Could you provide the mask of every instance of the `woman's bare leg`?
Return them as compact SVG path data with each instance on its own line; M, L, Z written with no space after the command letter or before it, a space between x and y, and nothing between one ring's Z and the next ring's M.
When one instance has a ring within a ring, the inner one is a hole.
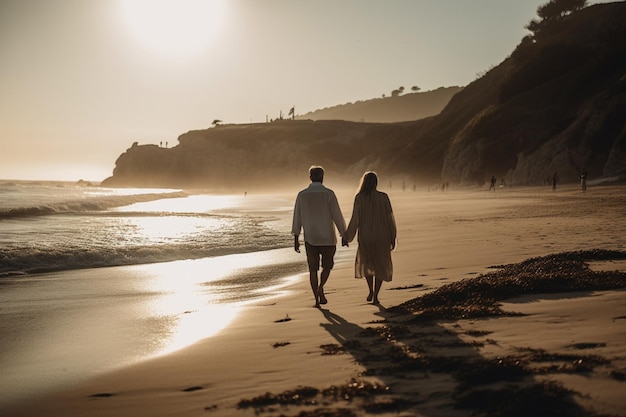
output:
M373 303L375 304L379 304L379 302L378 295L381 288L382 284L383 281L377 277L376 276L374 287L374 292Z
M374 297L374 277L372 276L365 276L365 278L367 282L369 290L369 293L367 299L368 302L372 301L372 300Z

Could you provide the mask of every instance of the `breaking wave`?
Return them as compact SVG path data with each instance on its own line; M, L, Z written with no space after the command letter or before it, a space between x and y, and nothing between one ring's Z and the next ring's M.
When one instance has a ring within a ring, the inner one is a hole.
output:
M126 195L119 195L95 197L84 199L69 200L36 205L0 209L0 220L6 219L45 216L61 214L66 214L103 211L118 207L139 203L171 198L180 198L188 196L188 193L178 191L177 192L153 193Z
M261 250L279 249L286 246L284 237L278 236L267 236L263 241L256 240L247 244L243 242L238 245L224 245L205 246L192 243L186 245L168 244L156 246L115 247L105 248L88 248L60 247L53 250L36 248L27 251L22 248L0 248L0 277L26 275L40 273L79 269L142 264L173 261L183 259L198 259L208 257L254 252Z

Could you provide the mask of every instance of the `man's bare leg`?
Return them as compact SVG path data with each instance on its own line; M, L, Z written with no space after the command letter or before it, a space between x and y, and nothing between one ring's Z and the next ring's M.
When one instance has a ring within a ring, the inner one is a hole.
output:
M320 304L318 294L318 280L317 271L310 271L310 281L311 289L312 289L315 300L315 307L319 308Z
M320 305L321 304L326 304L327 302L324 292L324 288L323 288L329 277L331 270L329 269L325 269L323 268L321 273L320 276L320 281L317 292Z
M379 302L378 295L382 285L382 280L376 277L375 282L374 294L373 303L375 304L379 304Z
M373 280L374 280L373 276L366 276L365 278L367 282L369 290L369 293L367 299L368 302L372 301L374 294Z

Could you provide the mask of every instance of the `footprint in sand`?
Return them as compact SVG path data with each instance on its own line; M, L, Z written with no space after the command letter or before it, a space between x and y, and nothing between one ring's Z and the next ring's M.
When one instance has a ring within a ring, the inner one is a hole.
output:
M291 319L288 315L288 313L285 317L285 318L273 321L276 323L287 322L291 320Z
M193 392L198 390L202 390L204 388L201 386L191 386L193 387L189 387L182 390L184 392Z
M98 393L87 396L90 398L108 398L114 396L114 394L112 393Z

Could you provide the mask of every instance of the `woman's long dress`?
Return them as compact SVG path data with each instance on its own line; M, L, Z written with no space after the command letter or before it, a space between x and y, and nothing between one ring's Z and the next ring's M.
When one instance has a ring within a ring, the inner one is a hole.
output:
M358 246L355 264L355 277L373 276L385 281L392 281L393 267L391 257L392 244L396 241L397 230L391 204L387 194L376 190L368 194L359 194L355 197L352 215L345 237L348 241L352 241L358 231Z

